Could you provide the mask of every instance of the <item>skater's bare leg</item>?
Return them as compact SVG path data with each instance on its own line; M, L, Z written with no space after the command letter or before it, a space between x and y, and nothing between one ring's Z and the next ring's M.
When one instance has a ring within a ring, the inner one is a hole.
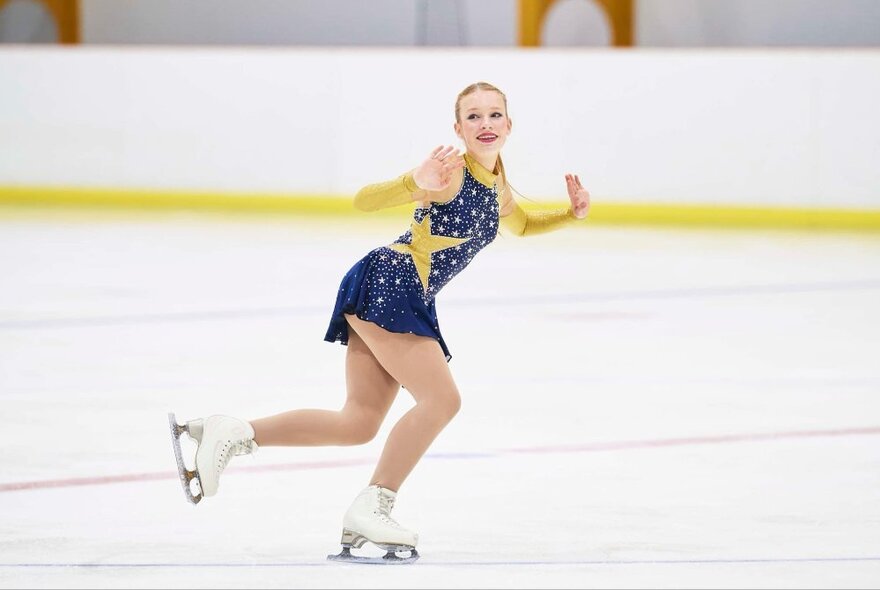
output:
M460 396L441 348L435 339L416 335L389 332L374 324L346 314L349 324L370 349L375 357L395 381L403 385L416 401L416 405L401 417L390 433L370 483L392 490L396 492L436 437L458 412L461 402Z
M352 445L363 444L373 439L391 406L400 387L399 383L383 368L358 334L350 329L346 357L346 374L347 398L344 407L338 411L315 409L303 409L290 411L251 421L255 434L255 441L260 446L297 446Z

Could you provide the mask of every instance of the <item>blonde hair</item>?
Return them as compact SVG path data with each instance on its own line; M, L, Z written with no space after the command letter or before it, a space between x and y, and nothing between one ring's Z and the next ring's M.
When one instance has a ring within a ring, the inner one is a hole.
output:
M462 99L478 91L489 91L498 93L503 100L505 112L508 110L507 99L505 94L499 89L488 82L481 81L469 85L458 94L455 104L455 119L457 123L461 123L460 114L460 107ZM507 178L500 152L497 159L496 168L492 172L501 176L504 186L507 187Z

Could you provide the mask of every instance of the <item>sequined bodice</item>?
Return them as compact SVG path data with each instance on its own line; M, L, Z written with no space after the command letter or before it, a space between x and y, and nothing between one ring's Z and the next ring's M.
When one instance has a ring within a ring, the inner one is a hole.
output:
M426 300L433 298L449 281L469 264L476 254L496 238L499 225L499 207L496 186L488 187L477 180L465 166L462 186L457 194L449 201L444 203L432 203L430 207L415 209L411 228L390 245L390 249L406 258L402 261L407 269L414 273Z

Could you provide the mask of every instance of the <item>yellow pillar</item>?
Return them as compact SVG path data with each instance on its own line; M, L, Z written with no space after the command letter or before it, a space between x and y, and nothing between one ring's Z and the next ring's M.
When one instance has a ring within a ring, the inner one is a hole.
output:
M79 0L41 0L47 7L54 17L58 26L59 36L59 42L63 44L78 44L80 40L79 7Z
M79 19L79 0L34 0L43 5L55 21L58 34L58 42L64 44L76 44L80 42ZM9 1L7 0L0 0L0 9Z
M519 46L541 46L541 29L547 13L554 0L519 0Z
M612 32L612 45L619 47L628 47L633 45L634 0L593 0L604 10L611 26Z
M634 0L585 0L595 2L606 14L612 33L612 46L627 47L633 45ZM519 0L518 10L519 14L519 46L541 46L541 33L547 13L556 0Z

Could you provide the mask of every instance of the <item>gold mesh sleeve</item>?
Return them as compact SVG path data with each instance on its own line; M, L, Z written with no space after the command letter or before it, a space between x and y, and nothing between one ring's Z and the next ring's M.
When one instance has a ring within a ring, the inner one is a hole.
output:
M385 208L407 204L413 202L412 194L420 190L414 180L411 171L393 180L368 185L362 188L354 197L354 206L361 211L374 211Z
M514 200L512 213L500 218L502 226L517 236L527 236L550 232L570 224L578 220L570 208L551 211L526 211Z

